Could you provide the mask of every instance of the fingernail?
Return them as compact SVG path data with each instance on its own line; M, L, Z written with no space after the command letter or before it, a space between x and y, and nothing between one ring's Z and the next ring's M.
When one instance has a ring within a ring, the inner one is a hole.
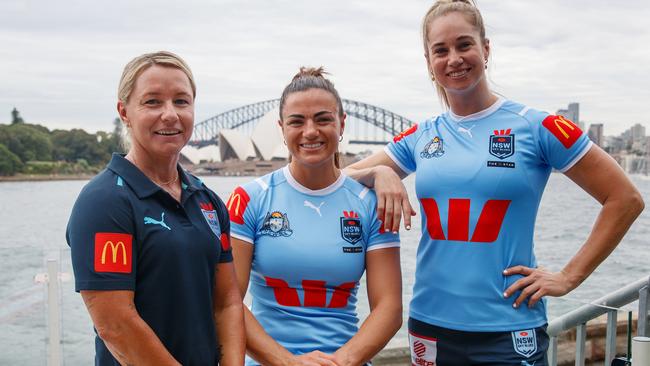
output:
M391 233L395 234L398 234L398 231L394 231Z
M406 230L410 230L411 228L411 226L409 225L407 225L405 226Z
M507 274L508 272L509 271L505 270L504 269L503 274Z
M513 308L517 308L519 306L515 303L513 303Z
M504 298L507 298L508 296L507 292L504 292L503 294Z

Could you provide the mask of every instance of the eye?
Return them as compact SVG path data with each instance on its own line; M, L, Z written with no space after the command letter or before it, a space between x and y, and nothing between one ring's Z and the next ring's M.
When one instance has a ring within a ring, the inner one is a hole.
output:
M303 121L299 119L290 119L285 123L290 126L299 126L303 124Z
M441 47L437 47L439 48L434 48L432 52L436 55L443 55L447 52L447 48Z
M334 121L334 118L330 116L325 116L317 119L316 123L326 124L330 123Z
M156 105L160 104L160 101L157 99L146 99L143 104L148 105Z
M174 104L181 105L189 105L191 104L189 100L181 98L174 100Z
M458 48L461 50L466 50L470 48L472 44L469 42L463 42L459 44Z

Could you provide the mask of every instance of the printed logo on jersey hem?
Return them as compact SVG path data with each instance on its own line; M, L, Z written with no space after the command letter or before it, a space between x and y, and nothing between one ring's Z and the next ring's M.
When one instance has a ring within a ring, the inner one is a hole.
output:
M563 145L567 149L571 148L582 134L582 130L575 124L571 121L561 116L550 115L544 119L542 123L544 127L552 133Z
M99 232L95 234L94 261L94 268L95 272L124 273L132 273L132 235L124 233L115 233Z
M217 213L212 204L213 203L199 203L202 212L204 217L211 229L214 234L219 238L221 234L220 225L217 217Z
M244 221L243 216L249 202L250 198L245 190L241 187L237 187L231 195L226 204L227 208L229 212L230 220L236 224L243 225Z
M502 160L507 158L511 156L515 153L515 136L511 132L511 128L506 130L494 130L494 135L491 135L489 139L489 153L494 156Z
M344 240L354 245L362 239L362 227L361 222L357 213L353 211L343 211L343 217L340 217L340 221L341 235ZM345 247L344 250L345 253Z
M423 149L420 154L421 158L425 159L429 159L433 157L441 157L444 153L443 139L437 136L435 136L432 140L427 143Z
M279 237L281 236L286 237L291 236L293 232L290 228L289 221L286 213L282 213L278 211L274 211L266 214L263 223L262 228L260 231L260 235L267 235L273 237Z
M419 125L415 124L414 125L408 128L401 132L393 138L393 142L396 143L398 142L407 136L414 133L417 130L418 126Z
M528 358L537 352L537 345L536 332L534 328L529 330L523 330L511 332L513 341L513 347L516 352L521 355Z
M436 366L437 352L437 338L433 338L421 336L409 331L409 342L412 365L419 366Z

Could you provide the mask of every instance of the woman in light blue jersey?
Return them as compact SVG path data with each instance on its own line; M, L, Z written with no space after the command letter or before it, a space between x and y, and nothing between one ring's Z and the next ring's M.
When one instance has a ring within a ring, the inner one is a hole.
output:
M439 0L427 11L422 24L424 51L428 71L442 101L449 110L401 133L385 149L349 167L345 172L367 185L377 187L380 217L384 217L385 227L397 231L402 211L408 229L412 211L400 182L385 171L390 169L402 177L416 172L416 190L422 214L422 236L418 250L416 276L410 308L409 329L412 363L419 365L545 365L548 342L544 296L562 296L574 289L611 253L644 207L640 194L611 157L592 143L577 125L561 116L555 116L500 97L491 91L486 80L486 71L491 48L479 9L469 0ZM560 272L550 272L538 267L534 256L533 233L537 210L545 185L553 168L562 172L603 205L588 239Z
M285 167L235 189L227 204L229 208L235 265L240 287L244 293L249 289L252 296L252 308L245 313L248 365L360 365L368 362L390 339L400 327L402 320L401 281L399 258L399 236L395 233L384 233L376 214L376 197L372 191L343 174L338 165L338 146L343 134L346 118L339 95L332 83L323 76L323 69L302 68L285 89L280 102L280 126L290 157L290 163ZM357 291L364 270L371 312L359 328L356 311Z

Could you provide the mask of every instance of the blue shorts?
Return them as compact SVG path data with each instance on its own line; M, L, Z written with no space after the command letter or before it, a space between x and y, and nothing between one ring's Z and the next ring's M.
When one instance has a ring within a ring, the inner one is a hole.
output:
M453 330L428 324L409 317L408 321L411 362L412 366L467 366L471 365L494 366L548 366L547 351L549 344L549 337L544 326L539 328L504 332L470 332Z

